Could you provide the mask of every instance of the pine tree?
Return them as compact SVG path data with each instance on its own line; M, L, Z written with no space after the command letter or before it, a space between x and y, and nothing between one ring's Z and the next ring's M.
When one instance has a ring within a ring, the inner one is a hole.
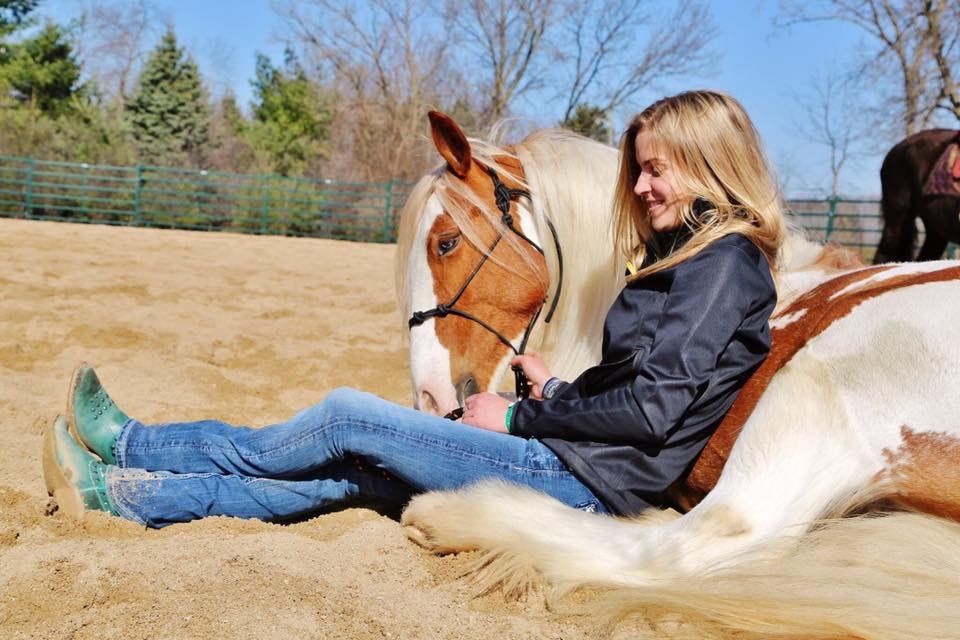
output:
M208 140L209 112L197 65L177 43L175 35L171 28L165 35L144 66L135 95L127 103L126 112L142 161L155 164L178 164L190 161L196 164Z
M303 175L310 162L323 155L330 132L331 109L315 83L311 82L291 52L287 51L285 70L276 69L266 56L257 53L255 79L252 83L254 88L253 121L249 128L249 137L256 148L267 157L273 171L282 175Z
M22 26L30 20L29 14L33 12L39 3L39 0L0 0L0 37L6 37Z
M10 57L0 63L0 76L7 84L18 101L30 105L31 111L38 110L54 116L67 111L70 98L82 92L79 82L81 69L74 57L71 45L67 41L61 28L49 21L36 36L15 44L3 44Z
M587 104L578 104L572 116L560 123L560 126L607 144L611 142L611 131L607 123L608 112L600 107Z

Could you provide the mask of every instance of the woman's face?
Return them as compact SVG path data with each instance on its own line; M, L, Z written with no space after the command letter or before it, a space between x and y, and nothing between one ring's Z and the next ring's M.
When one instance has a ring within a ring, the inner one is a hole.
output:
M651 227L656 232L673 231L681 225L678 191L675 181L675 174L665 158L658 156L651 133L642 130L635 138L635 151L637 164L640 170L639 175L633 190L637 197L645 202Z

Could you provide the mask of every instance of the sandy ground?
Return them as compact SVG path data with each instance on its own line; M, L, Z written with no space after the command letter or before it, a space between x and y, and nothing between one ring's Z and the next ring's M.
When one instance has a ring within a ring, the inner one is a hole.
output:
M431 557L405 539L396 520L369 509L348 509L287 526L219 517L154 531L97 512L79 523L56 513L48 515L40 461L42 430L64 409L70 372L83 360L91 362L121 408L144 421L217 417L241 424L266 424L286 417L342 384L373 391L391 400L408 404L411 394L402 329L393 294L393 247L316 240L0 220L0 545L0 638L478 638L482 639L549 638L572 640L602 635L595 621L547 609L538 595L517 603L496 594L477 597L473 585L459 577L470 557Z

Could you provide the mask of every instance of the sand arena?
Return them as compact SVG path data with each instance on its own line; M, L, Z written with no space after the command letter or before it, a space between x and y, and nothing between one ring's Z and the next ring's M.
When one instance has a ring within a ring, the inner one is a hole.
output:
M0 476L0 637L7 638L452 638L560 638L574 640L601 635L596 621L546 610L541 597L508 603L499 593L478 597L469 582L458 579L470 557L430 557L405 539L396 521L369 508L351 508L287 526L219 517L155 531L95 512L81 524L48 511L40 460L42 430L64 408L70 373L82 360L92 362L120 407L143 421L219 418L241 424L261 425L284 418L346 384L407 404L411 395L402 330L393 292L393 246L304 239L127 228L0 219Z

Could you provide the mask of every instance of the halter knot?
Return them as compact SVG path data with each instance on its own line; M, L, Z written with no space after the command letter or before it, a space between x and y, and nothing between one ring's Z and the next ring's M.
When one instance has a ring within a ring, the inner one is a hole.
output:
M413 312L408 322L408 327L411 328L421 325L432 315L429 311L417 311Z

